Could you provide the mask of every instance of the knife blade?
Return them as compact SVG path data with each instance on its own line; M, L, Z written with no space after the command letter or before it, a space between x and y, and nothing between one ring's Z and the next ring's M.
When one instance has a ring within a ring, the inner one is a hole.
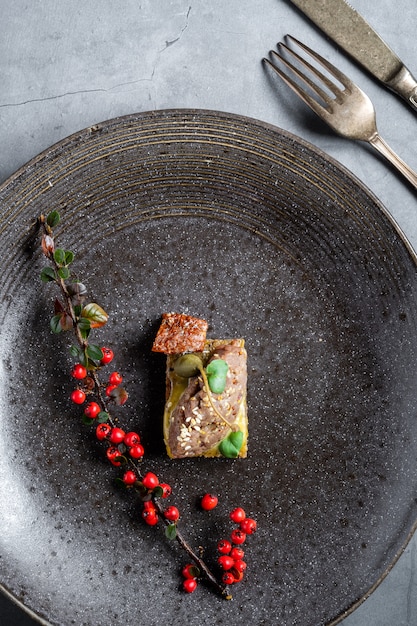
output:
M417 82L405 65L362 16L344 0L290 0L294 4L345 51L391 90L405 99L412 108L417 111Z

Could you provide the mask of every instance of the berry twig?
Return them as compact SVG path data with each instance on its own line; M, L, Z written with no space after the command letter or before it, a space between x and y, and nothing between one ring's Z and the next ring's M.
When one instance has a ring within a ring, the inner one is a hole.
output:
M225 574L220 582L199 554L194 551L178 529L179 510L173 506L163 509L160 499L170 495L171 489L166 483L160 483L158 477L150 471L142 475L138 465L144 454L139 435L134 432L126 432L118 424L118 420L112 417L109 408L111 401L120 406L124 404L129 396L121 386L122 378L118 372L112 372L106 386L98 379L101 368L111 362L114 353L108 348L103 348L89 341L91 330L106 325L108 314L96 303L86 303L86 287L71 276L70 266L74 259L74 253L56 246L52 229L61 221L58 212L54 211L47 216L41 215L38 220L42 233L42 251L52 264L41 271L42 282L55 282L60 290L62 300L55 300L55 311L50 323L52 332L73 331L77 344L71 347L71 353L78 361L70 372L79 385L70 395L74 403L84 406L88 396L94 396L95 400L88 402L84 409L83 418L84 423L96 426L96 438L105 443L107 459L116 467L129 467L118 482L127 488L134 488L140 496L143 504L142 518L150 525L156 525L161 518L165 526L165 535L171 539L175 539L194 563L193 570L188 567L183 589L190 592L195 590L197 577L204 577L225 599L232 599L226 585L241 579L241 575L227 579L227 584L223 581ZM224 569L219 559L220 566Z

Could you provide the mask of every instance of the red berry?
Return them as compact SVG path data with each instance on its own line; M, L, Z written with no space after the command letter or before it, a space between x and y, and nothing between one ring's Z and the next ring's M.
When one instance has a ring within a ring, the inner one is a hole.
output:
M180 514L178 508L174 506L170 506L165 510L164 515L167 520L174 522L178 520L180 516Z
M138 444L129 448L129 453L132 458L137 459L143 457L144 453L144 449L142 445Z
M231 569L234 565L234 561L231 557L226 555L223 555L218 558L218 563L223 570L227 570Z
M197 581L193 578L188 578L183 581L183 588L187 593L191 593L194 592L197 587Z
M131 470L127 470L123 476L123 482L127 485L132 485L136 482L137 478L137 477L134 471Z
M100 362L104 365L109 363L113 360L114 356L114 355L113 351L109 348L105 347L101 348L103 356Z
M244 509L240 507L236 507L230 514L230 518L233 522L238 523L239 523L245 519L246 515Z
M106 388L105 392L107 397L111 397L112 393L117 387L117 385L108 385Z
M119 450L116 446L110 446L107 450L106 452L108 460L115 466L121 466L121 461L117 460L121 455L120 451Z
M110 433L112 429L110 425L107 423L98 424L98 425L96 429L96 435L97 439L101 441L105 439Z
M244 576L244 572L242 571L237 570L234 566L230 571L234 578L234 583L240 582L243 578Z
M224 584L229 585L233 584L235 582L235 578L231 572L229 571L227 571L223 573L222 580Z
M157 476L153 473L149 472L143 477L142 481L143 485L148 489L154 489L159 484L159 480Z
M202 498L201 502L201 506L204 510L208 511L213 509L217 506L218 502L218 497L212 494L206 493Z
M100 406L95 402L90 402L86 407L84 411L85 414L88 418L93 419L97 417L101 410Z
M143 507L145 511L151 512L155 514L156 516L157 512L157 509L154 502L152 500L148 500L143 502Z
M218 551L222 554L228 554L231 552L232 546L230 541L226 540L220 540L217 545Z
M75 389L71 394L71 400L76 404L83 404L86 399L86 395L83 391L79 389Z
M195 564L188 564L183 567L182 572L182 576L187 579L194 579L199 576L200 572L198 568Z
M117 372L113 372L109 377L109 381L110 385L113 385L118 386L123 381L123 377Z
M150 526L155 526L158 522L158 512L154 502L151 500L146 500L143 504L142 516L146 523Z
M162 494L161 497L165 499L166 498L170 496L172 492L172 489L170 485L165 483L160 483L159 486L162 490Z
M135 432L129 432L125 434L124 441L124 442L126 446L131 447L140 443L141 440L139 435Z
M123 442L125 434L125 432L122 428L114 427L116 428L112 428L109 439L113 443L117 445Z
M81 364L75 364L71 372L72 377L79 380L84 379L87 375L87 371L86 367Z
M158 522L158 516L154 511L150 510L144 509L142 513L142 517L148 525L153 526L157 524Z
M235 545L240 545L244 543L246 539L246 533L244 532L239 528L232 531L231 536L232 543L237 544Z
M234 568L239 572L243 572L246 570L247 564L242 560L236 560L234 563Z
M233 547L230 553L230 555L233 559L238 560L242 560L244 556L244 550L238 547Z
M257 524L255 520L250 518L245 518L240 524L240 528L244 533L248 534L252 534L256 531L257 525Z

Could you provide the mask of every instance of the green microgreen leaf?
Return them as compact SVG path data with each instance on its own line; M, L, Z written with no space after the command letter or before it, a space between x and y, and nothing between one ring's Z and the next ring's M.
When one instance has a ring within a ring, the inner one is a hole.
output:
M167 525L165 529L165 536L170 540L175 540L177 533L176 523L171 523Z
M100 361L103 357L103 353L101 347L95 344L89 344L86 350L87 356L91 359L96 361Z
M50 228L53 228L58 225L58 224L60 220L60 214L55 210L51 212L47 215L46 221L47 223Z
M123 465L127 464L128 461L126 457L122 455L115 457L114 461L119 462Z
M46 267L42 269L41 274L41 278L42 282L49 282L54 281L56 280L56 276L54 270L50 267Z
M164 492L164 491L161 486L156 486L153 490L153 495L156 497L162 497Z
M213 393L219 394L223 392L225 388L226 384L226 376L229 368L227 362L222 359L214 359L208 364L206 368L207 378L209 383L210 389Z
M89 320L92 328L97 328L101 327L105 325L108 319L108 315L101 306L95 303L90 303L83 307L81 312L81 316Z
M224 439L223 439L219 445L219 450L222 455L227 458L237 458L241 449L243 442L243 431L235 431L237 432L232 432Z
M61 332L62 331L61 320L62 316L63 315L59 314L53 316L50 321L50 327L53 333L57 334Z
M114 480L115 486L119 488L120 489L126 490L127 488L127 486L124 482L120 477L116 477Z

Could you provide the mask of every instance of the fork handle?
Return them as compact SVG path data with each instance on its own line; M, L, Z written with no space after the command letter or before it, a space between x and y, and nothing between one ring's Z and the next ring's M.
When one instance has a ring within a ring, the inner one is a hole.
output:
M408 166L390 147L380 136L377 132L369 139L369 143L385 157L417 190L417 173Z

